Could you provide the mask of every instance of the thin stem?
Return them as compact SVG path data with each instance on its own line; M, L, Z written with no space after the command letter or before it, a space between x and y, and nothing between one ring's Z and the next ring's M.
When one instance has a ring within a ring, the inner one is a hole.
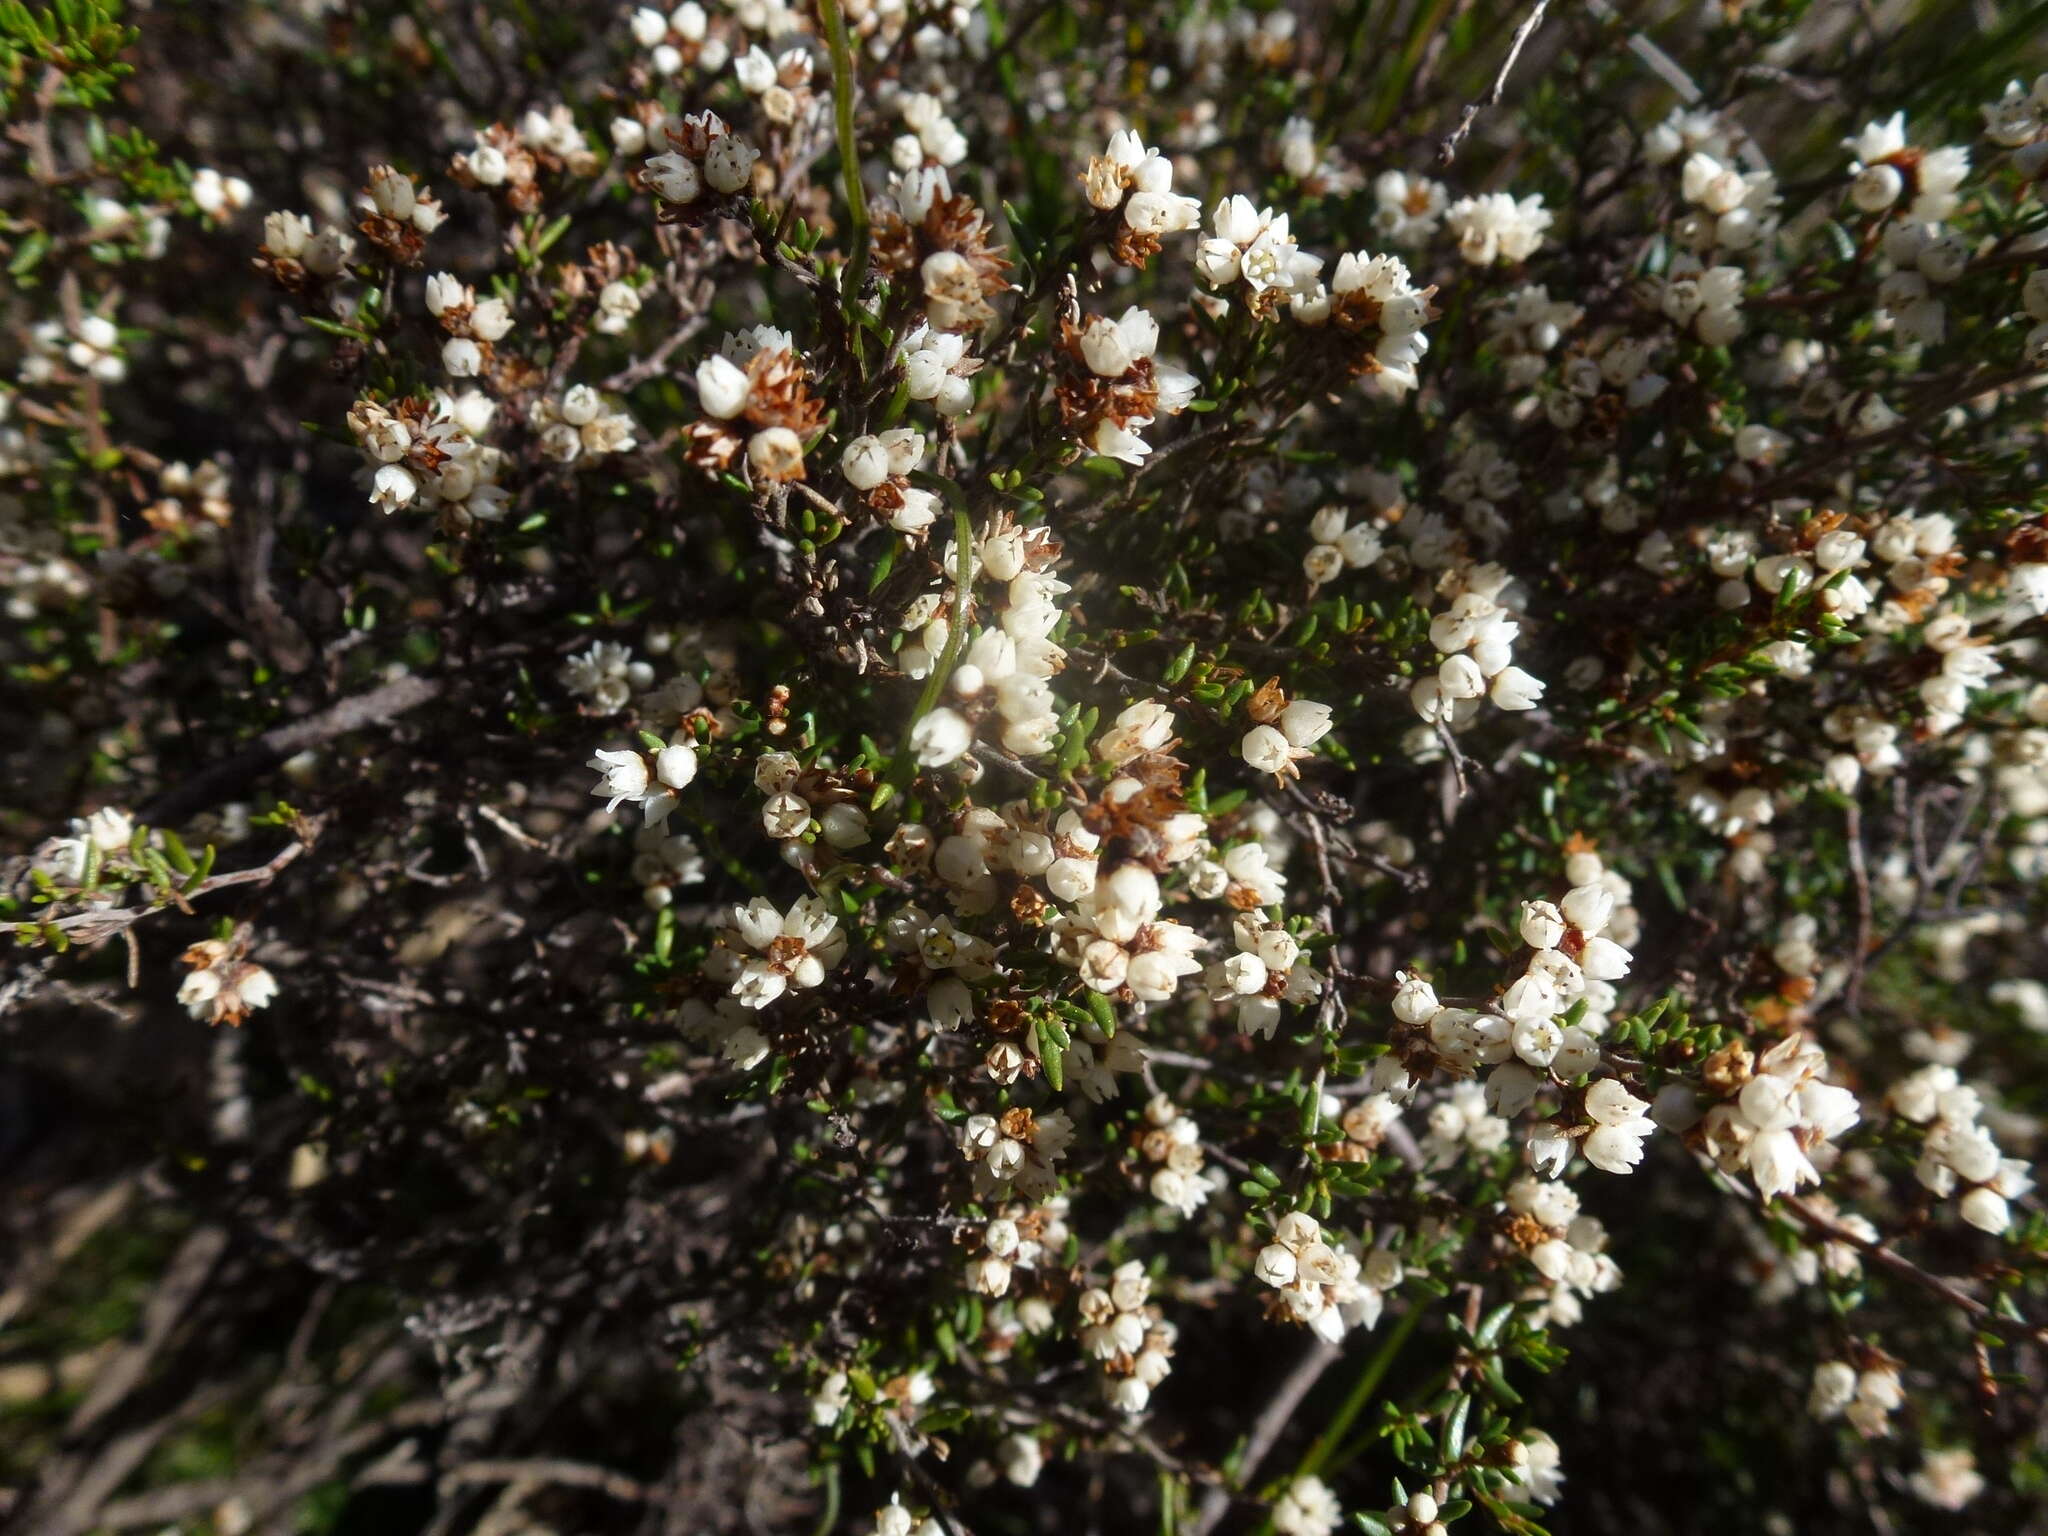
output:
M1393 1362L1420 1321L1425 1308L1412 1304L1382 1340L1379 1347L1369 1359L1344 1402L1323 1433L1310 1447L1296 1471L1297 1478L1316 1474L1327 1464L1332 1453L1379 1386Z
M1501 101L1509 78L1528 39L1542 24L1550 0L1536 0L1536 4L1514 34L1507 53L1494 80L1491 90L1483 100L1466 106L1456 127L1439 145L1438 162L1445 167L1451 164L1482 109L1497 106Z
M868 258L870 220L862 181L856 134L852 52L839 0L817 0L831 59L836 136L853 243L844 295L850 304L858 299Z
M1342 1357L1338 1346L1316 1336L1264 1407L1246 1439L1231 1479L1239 1490L1251 1488L1259 1468L1321 1376ZM1233 1486L1220 1483L1208 1489L1193 1526L1193 1536L1209 1536L1229 1511Z
M912 725L926 717L936 706L965 642L966 614L972 583L974 557L971 522L966 507L955 507L954 514L956 553L954 574L955 594L946 642L926 679L912 716ZM904 743L891 766L889 781L900 790L907 785L912 761L909 732L905 733Z

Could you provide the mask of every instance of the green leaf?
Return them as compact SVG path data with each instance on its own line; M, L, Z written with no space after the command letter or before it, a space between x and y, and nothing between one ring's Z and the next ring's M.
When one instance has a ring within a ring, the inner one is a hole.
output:
M1108 996L1091 988L1085 992L1085 1003L1095 1023L1108 1035L1113 1037L1116 1032L1116 1017L1114 1008Z
M1446 1422L1441 1445L1441 1451L1445 1462L1456 1462L1462 1457L1465 1443L1467 1420L1472 1402L1470 1393L1461 1395Z
M40 230L35 230L24 239L17 248L7 268L9 275L18 280L24 278L39 264L50 247L51 241L47 234Z
M166 828L159 832L169 864L179 875L190 876L197 867L194 859L184 844L175 833Z

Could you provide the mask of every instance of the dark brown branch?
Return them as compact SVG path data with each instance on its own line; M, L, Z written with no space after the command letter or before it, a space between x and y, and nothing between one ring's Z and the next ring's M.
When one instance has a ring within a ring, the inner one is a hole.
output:
M446 686L438 679L408 675L343 701L318 714L268 731L244 748L182 784L165 791L140 809L137 818L145 824L174 825L198 812L230 798L252 782L268 774L297 753L357 730L383 725L439 697Z
M1960 1288L1954 1281L1923 1269L1877 1240L1867 1238L1827 1217L1797 1197L1781 1196L1778 1203L1810 1230L1825 1236L1828 1240L1852 1246L1875 1265L1901 1277L1953 1305L1973 1319L1992 1319L1992 1309L1983 1301ZM2021 1322L2020 1326L2032 1337L2048 1342L2048 1329Z

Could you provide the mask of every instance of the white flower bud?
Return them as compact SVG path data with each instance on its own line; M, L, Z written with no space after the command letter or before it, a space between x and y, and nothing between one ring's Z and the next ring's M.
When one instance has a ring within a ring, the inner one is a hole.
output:
M720 354L713 354L700 362L694 374L701 406L707 414L720 419L730 419L739 415L746 406L750 391L750 380L747 372Z
M972 728L963 716L948 708L938 708L923 717L911 727L910 744L917 765L924 768L941 767L956 761L967 753L973 741Z
M644 162L643 175L649 188L664 201L676 204L686 204L695 200L702 192L703 176L697 164L679 153L670 152L655 156Z
M864 434L849 441L841 453L841 469L847 480L856 490L867 491L879 485L891 475L890 454L879 438Z
M715 191L726 194L738 193L749 184L754 164L759 158L758 151L737 136L728 134L713 140L705 156L703 177Z

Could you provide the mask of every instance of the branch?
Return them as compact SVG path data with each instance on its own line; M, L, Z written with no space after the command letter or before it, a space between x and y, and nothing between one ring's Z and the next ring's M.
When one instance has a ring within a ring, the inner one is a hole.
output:
M1845 812L1845 836L1849 861L1856 897L1857 934L1855 954L1845 992L1846 1007L1853 1018L1860 1015L1861 997L1867 963L1872 952L1873 914L1872 894L1864 845L1860 804L1851 793Z
M446 687L440 680L408 675L345 700L314 716L269 730L252 743L184 783L165 791L139 810L137 819L147 824L173 825L230 797L250 783L266 775L299 752L359 729L382 725L439 697Z
M1462 142L1469 133L1480 111L1498 105L1502 98L1507 81L1528 39L1541 24L1546 13L1549 0L1536 0L1535 5L1513 35L1509 48L1488 95L1480 102L1471 103L1466 106L1455 129L1440 142L1438 153L1439 165L1448 166L1453 162Z
M306 838L292 842L265 864L232 873L212 876L186 891L173 893L180 904L225 888L249 884L266 885L306 851L318 829L318 822L308 817ZM85 946L95 944L126 930L141 919L163 909L170 902L161 902L145 906L92 910L57 920L52 925Z
M1317 1381L1343 1356L1341 1348L1318 1337L1314 1340L1262 1410L1249 1435L1239 1465L1236 1480L1240 1487L1249 1485L1258 1468ZM1206 1492L1192 1529L1192 1536L1208 1536L1226 1515L1233 1494L1229 1488L1215 1485Z
M1867 1238L1820 1213L1797 1196L1780 1196L1777 1202L1809 1228L1832 1241L1852 1246L1876 1265L1908 1280L1963 1311L1973 1319L1991 1319L1994 1315L1990 1307L1948 1278L1931 1273L1887 1247L1880 1241ZM2021 1325L2034 1338L2048 1343L2048 1330L2021 1321Z
M659 1497L659 1491L622 1473L596 1465L554 1458L536 1459L479 1460L462 1465L445 1474L441 1482L455 1485L509 1483L544 1484L593 1490L623 1502L645 1502Z

